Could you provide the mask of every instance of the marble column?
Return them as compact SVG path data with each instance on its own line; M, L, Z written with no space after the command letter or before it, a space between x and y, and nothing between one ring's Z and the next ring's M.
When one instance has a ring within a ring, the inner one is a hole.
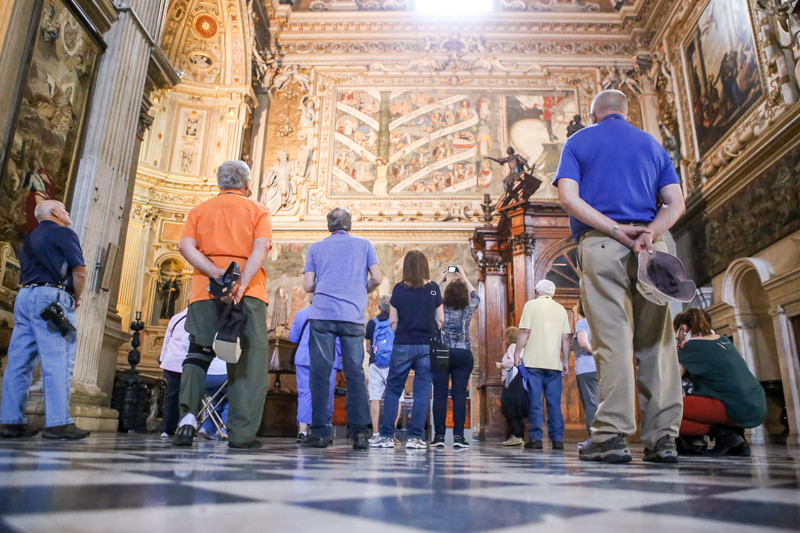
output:
M83 153L79 164L72 206L73 227L81 239L88 271L87 287L79 313L78 352L73 380L72 413L79 427L97 431L114 431L117 425L117 412L109 408L110 402L108 384L100 382L100 374L107 375L109 366L115 364L117 349L128 340L128 335L120 328L118 316L115 321L108 320L109 292L100 287L98 277L104 268L115 268L105 264L108 245L119 243L120 229L126 208L129 181L135 179L131 162L138 154L137 132L142 99L152 47L156 44L152 37L160 34L165 0L130 0L130 10L123 10L106 35L107 49L102 59L96 87L93 96Z
M131 211L125 243L126 254L123 262L118 300L118 308L123 327L127 328L128 324L132 321L136 311L141 311L144 277L144 273L146 269L147 249L153 222L158 214L158 210L149 206L135 205Z
M796 352L797 345L792 325L783 306L778 306L771 312L775 334L782 381L786 406L789 429L788 444L800 444L800 361Z

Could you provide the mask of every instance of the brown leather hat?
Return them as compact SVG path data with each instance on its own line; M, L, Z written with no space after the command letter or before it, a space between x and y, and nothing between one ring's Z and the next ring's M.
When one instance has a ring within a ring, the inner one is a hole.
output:
M641 251L638 256L639 263L637 288L642 295L649 300L659 305L667 305L670 301L689 302L695 298L696 292L696 284L691 280L687 279L684 266L680 259L668 253L656 251L652 254L646 251Z

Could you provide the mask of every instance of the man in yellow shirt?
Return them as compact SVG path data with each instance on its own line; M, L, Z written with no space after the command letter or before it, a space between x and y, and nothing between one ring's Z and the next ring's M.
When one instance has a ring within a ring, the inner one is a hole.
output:
M519 365L521 360L525 367L530 402L529 421L529 440L525 445L525 449L543 449L543 432L541 428L543 419L542 393L544 393L548 416L548 430L553 450L563 450L564 421L561 409L562 377L567 374L570 348L571 328L566 310L558 303L552 300L555 290L555 284L548 280L540 280L535 287L537 298L525 304L520 322L515 354L515 364Z

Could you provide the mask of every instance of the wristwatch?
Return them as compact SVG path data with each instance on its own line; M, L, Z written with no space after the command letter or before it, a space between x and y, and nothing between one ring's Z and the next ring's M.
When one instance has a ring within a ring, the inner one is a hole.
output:
M611 235L614 239L617 233L620 228L619 224L615 224L612 229Z

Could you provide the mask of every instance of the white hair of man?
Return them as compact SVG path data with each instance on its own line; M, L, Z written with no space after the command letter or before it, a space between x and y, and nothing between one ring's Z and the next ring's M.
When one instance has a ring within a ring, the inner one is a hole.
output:
M218 185L220 190L230 190L234 189L243 191L247 189L247 186L251 179L251 172L249 166L243 161L235 161L233 160L224 162L218 167L217 174Z
M600 120L606 116L613 113L620 113L627 117L628 109L628 97L622 92L618 90L605 90L597 94L592 103L591 108L591 113L595 115L596 119Z
M535 285L535 290L538 294L543 295L551 296L551 297L555 295L556 288L555 284L551 281L545 279L540 281Z
M389 313L391 305L391 296L387 295L384 295L379 298L378 308L381 313Z
M36 209L35 207L34 215L37 221L41 221L46 218L54 216L54 211L60 207L63 208L63 204L55 200L46 200L37 204Z

